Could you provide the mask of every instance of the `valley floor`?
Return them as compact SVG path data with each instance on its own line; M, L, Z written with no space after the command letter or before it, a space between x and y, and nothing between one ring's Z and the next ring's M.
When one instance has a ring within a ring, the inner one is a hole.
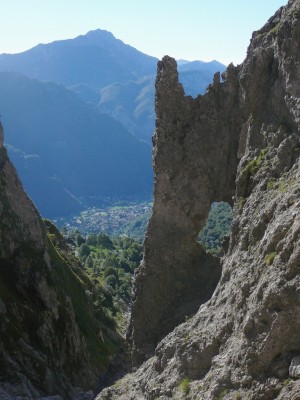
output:
M60 229L64 228L69 231L74 230L79 230L81 234L85 235L92 233L104 232L110 235L120 235L125 234L138 239L143 239L145 230L152 208L152 202L148 201L140 203L136 202L115 204L107 207L99 208L94 207L88 208L80 213L69 218L60 218L53 221Z

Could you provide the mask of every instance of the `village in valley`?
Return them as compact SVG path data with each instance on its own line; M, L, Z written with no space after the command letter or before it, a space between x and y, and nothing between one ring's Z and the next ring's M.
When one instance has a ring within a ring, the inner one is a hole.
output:
M89 208L70 218L59 218L54 221L61 229L69 231L74 230L78 230L82 235L86 235L90 233L97 233L102 232L111 235L130 234L132 228L139 228L146 225L152 209L152 202L144 202L142 203L132 203L125 205L117 205L109 207L99 208L94 207Z

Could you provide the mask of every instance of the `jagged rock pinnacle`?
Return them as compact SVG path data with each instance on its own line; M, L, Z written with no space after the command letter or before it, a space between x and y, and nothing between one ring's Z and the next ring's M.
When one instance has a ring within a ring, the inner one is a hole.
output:
M148 226L145 242L145 257L136 278L130 334L133 348L133 353L137 363L151 354L159 340L189 315L197 311L200 305L210 298L219 280L221 271L219 260L205 253L201 246L197 241L197 236L204 225L211 205L213 201L231 201L234 191L235 176L238 162L237 152L241 122L241 115L237 112L238 86L235 74L228 83L220 84L217 78L206 94L195 99L184 95L184 91L178 80L176 61L166 55L158 64L156 84L156 129L154 137L154 158L155 180L153 213Z

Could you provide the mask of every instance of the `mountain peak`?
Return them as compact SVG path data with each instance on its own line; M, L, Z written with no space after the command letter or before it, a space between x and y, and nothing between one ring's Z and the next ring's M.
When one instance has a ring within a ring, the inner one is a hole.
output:
M85 44L101 45L111 43L115 41L117 41L123 43L121 40L115 38L115 36L109 31L100 29L96 29L94 30L88 31L86 34L77 36L73 39L69 39L69 41L78 42L76 43L81 42Z
M93 87L97 90L116 81L127 81L152 74L156 67L157 59L149 56L124 43L120 40L115 38L113 34L105 30L97 29L88 32L72 39L56 41L48 44L41 44L22 53L6 55L0 55L0 71L16 71L33 78L43 81L54 81L69 86L80 84L84 83Z

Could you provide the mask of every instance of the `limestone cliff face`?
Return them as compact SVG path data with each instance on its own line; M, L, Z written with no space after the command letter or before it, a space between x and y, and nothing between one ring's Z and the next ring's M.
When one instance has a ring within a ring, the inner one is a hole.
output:
M200 305L210 298L220 278L221 270L219 259L206 254L200 244L196 242L199 231L204 227L212 201L227 201L231 203L235 188L235 177L237 166L238 137L242 122L238 107L239 91L237 72L234 67L230 67L227 74L231 78L224 84L220 84L220 76L216 76L206 95L198 98L186 97L178 78L175 60L166 56L158 65L156 84L156 131L154 136L155 198L153 213L146 233L144 259L136 278L131 324L131 335L134 359L137 363L151 354L159 340L187 317L198 310Z
M196 280L200 292L205 293L205 284L195 277L195 269L190 265L191 243L205 219L211 201L234 198L234 217L228 253L223 257L221 278L211 299L201 306L194 316L177 327L156 346L154 355L135 372L101 393L98 399L261 399L298 399L300 395L300 321L299 317L300 303L300 110L300 0L291 0L286 7L279 10L259 32L254 32L245 62L237 68L230 66L221 84L215 76L215 81L204 96L196 99L185 98L177 81L174 60L165 57L159 65L157 83L157 128L155 136L154 156L156 175L154 212L147 231L144 264L137 278L131 330L134 355L141 358L151 350L164 331L170 329L177 318L176 313L182 306L183 297L176 299L177 285L189 285L176 271L178 264L180 271L185 267L190 280ZM198 269L203 271L203 262L199 259ZM198 303L206 299L199 294ZM208 285L213 289L213 282L208 280ZM166 277L174 271L174 277ZM163 317L167 322L167 329L164 325ZM146 347L149 338L151 347Z
M92 286L66 251L60 252L52 244L46 234L46 228L36 209L22 188L14 168L7 156L3 143L3 129L0 125L0 398L5 400L16 399L39 399L47 395L57 395L56 399L88 399L93 397L92 390L96 388L100 373L105 370L113 344L107 329L108 322L100 308L97 312L98 320L92 305ZM60 234L54 230L51 234L53 237Z

